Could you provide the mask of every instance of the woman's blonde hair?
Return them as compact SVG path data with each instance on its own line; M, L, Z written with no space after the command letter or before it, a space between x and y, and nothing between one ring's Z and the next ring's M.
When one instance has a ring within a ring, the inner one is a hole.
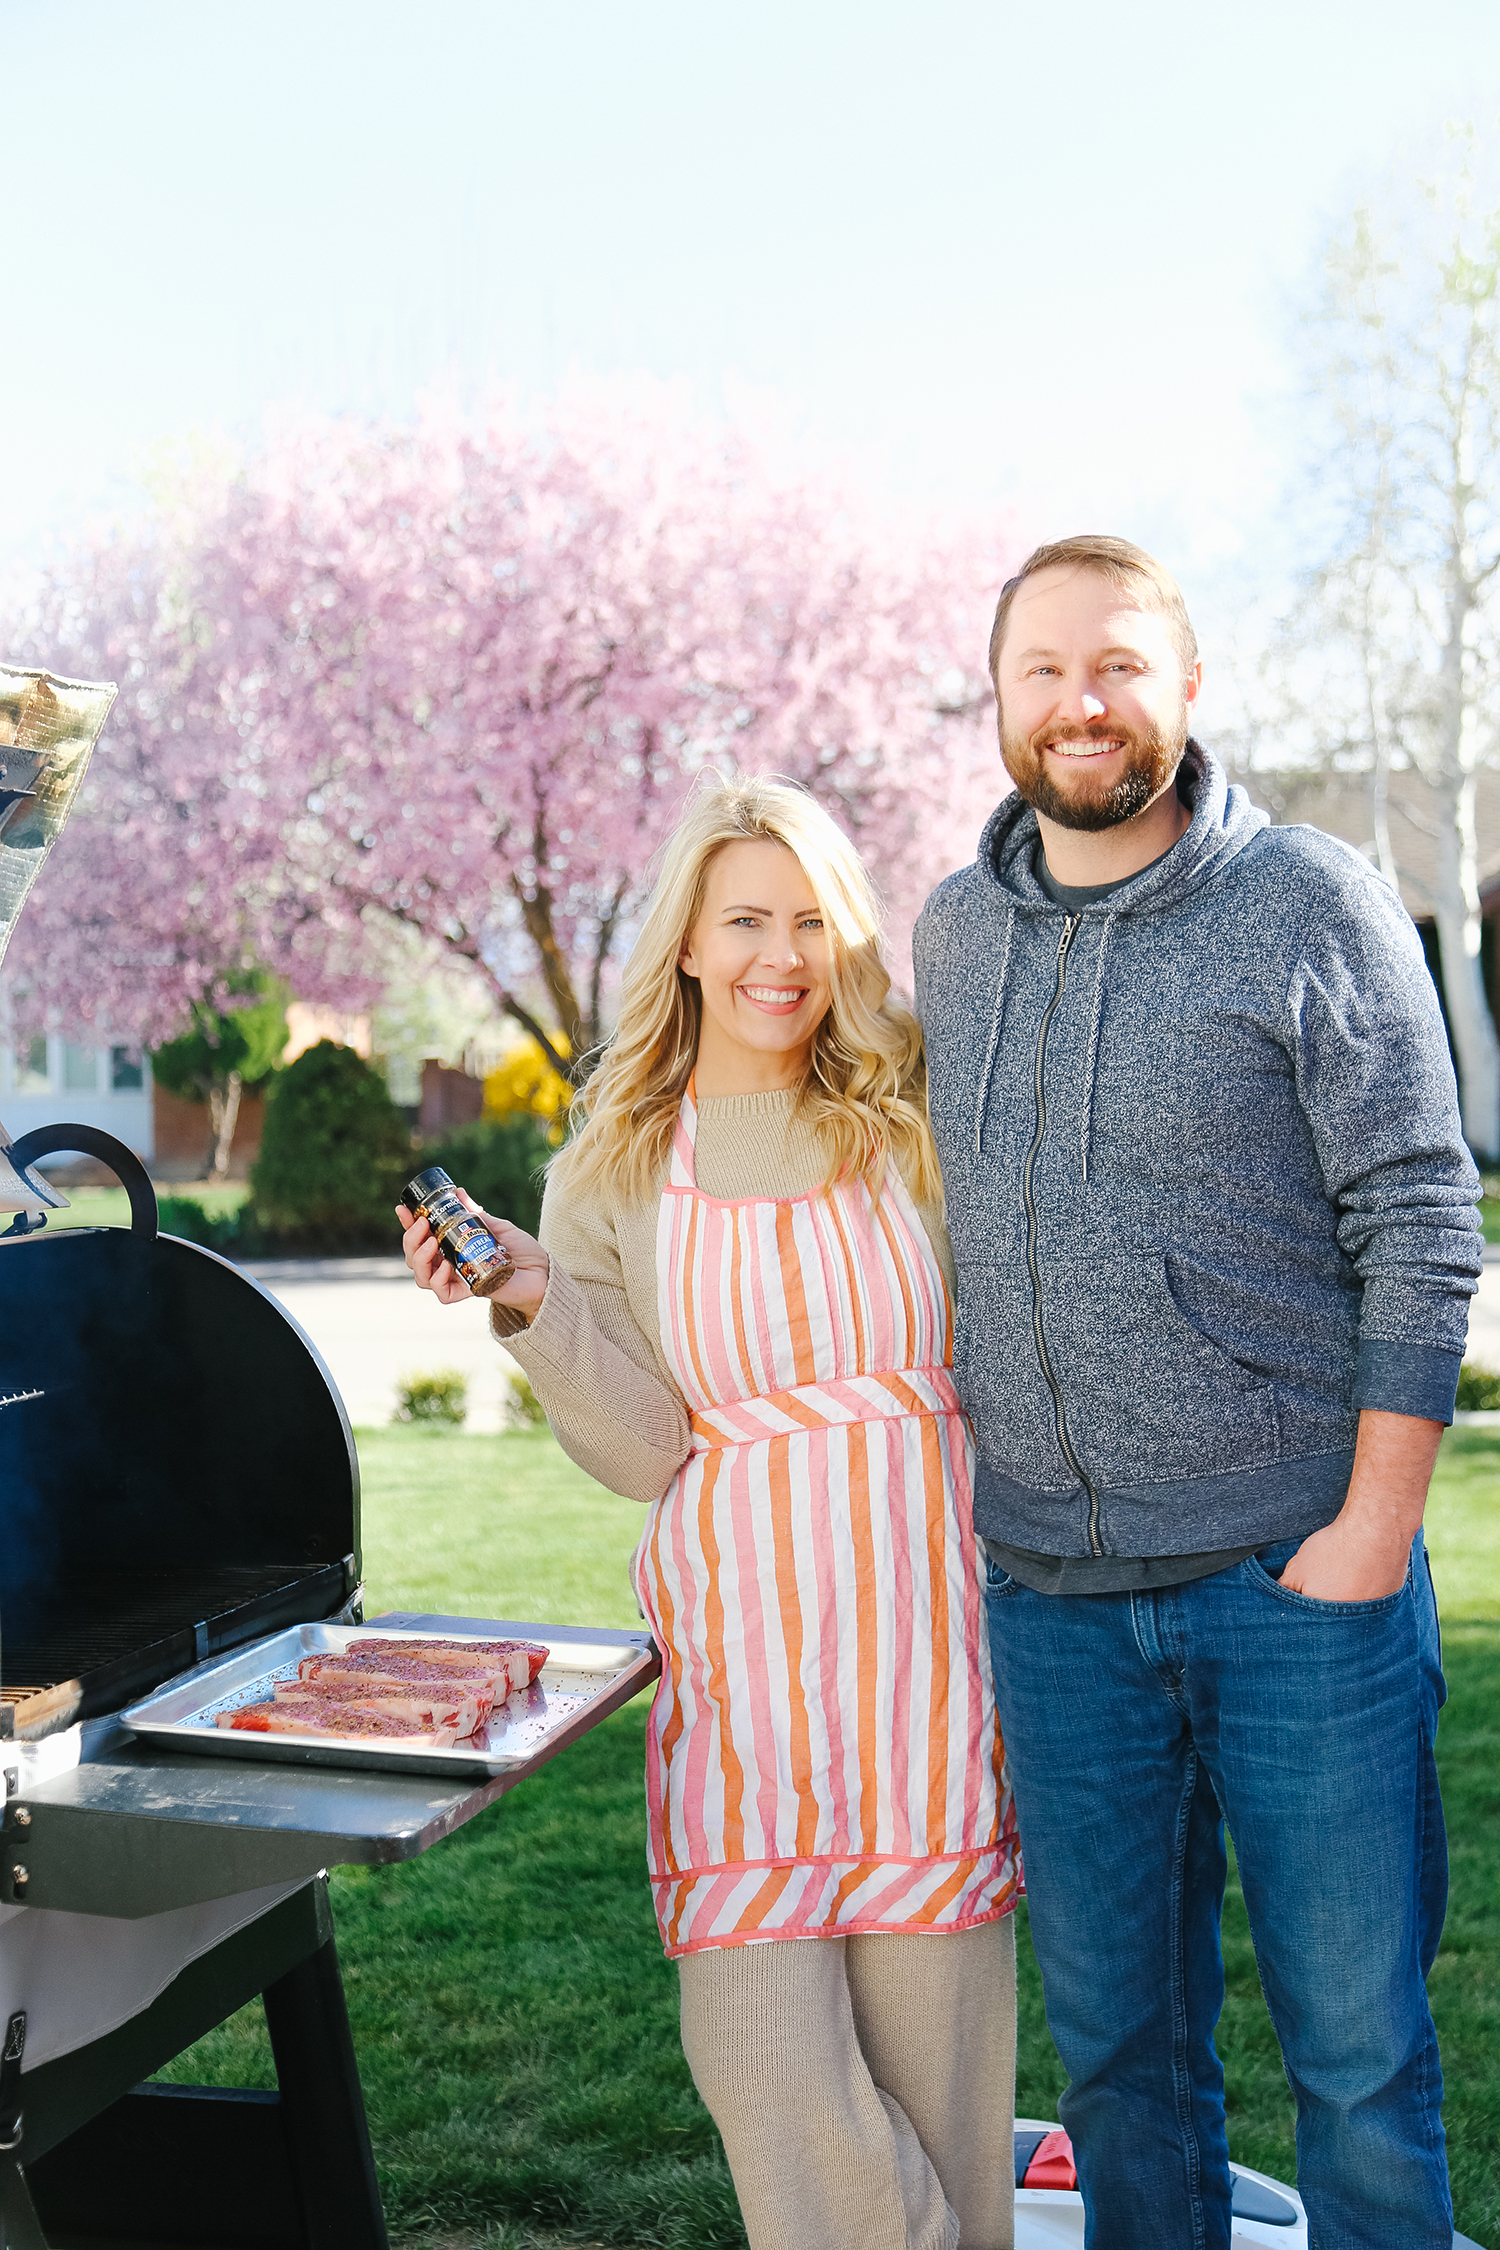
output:
M701 1020L701 987L680 966L680 953L702 910L709 867L721 849L741 840L773 842L794 853L807 877L829 936L830 1006L815 1036L797 1107L813 1124L825 1161L825 1186L842 1177L863 1176L878 1190L891 1158L914 1194L935 1199L941 1191L928 1121L921 1034L913 1015L894 999L880 946L880 905L859 854L826 811L800 786L780 779L737 777L703 785L665 848L659 879L624 973L617 1026L573 1108L574 1136L553 1164L569 1184L605 1184L630 1199L655 1193L666 1170L677 1116L696 1060Z

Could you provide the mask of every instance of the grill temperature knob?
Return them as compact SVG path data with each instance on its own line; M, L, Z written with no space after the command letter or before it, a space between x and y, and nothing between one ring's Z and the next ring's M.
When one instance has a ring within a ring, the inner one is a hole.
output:
M24 1828L30 1826L32 1816L28 1807L22 1805L14 1808L13 1819L16 1826Z
M29 1871L24 1865L17 1863L12 1868L12 1878L16 1889L24 1888L29 1881Z

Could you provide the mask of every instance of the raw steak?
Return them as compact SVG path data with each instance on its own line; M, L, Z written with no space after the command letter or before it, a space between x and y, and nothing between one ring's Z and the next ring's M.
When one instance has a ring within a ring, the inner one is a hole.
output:
M357 1682L296 1679L276 1682L273 1693L275 1702L299 1702L312 1698L331 1708L371 1710L409 1722L412 1726L447 1731L461 1738L472 1734L480 1724L480 1699L460 1683L445 1683L429 1688L418 1684L388 1688L366 1679Z
M367 1657L352 1651L346 1655L327 1654L302 1658L298 1668L300 1682L345 1686L349 1692L379 1688L408 1692L444 1690L474 1697L483 1720L495 1702L509 1691L504 1674L497 1680L493 1670L474 1667L465 1673L429 1665L421 1661L378 1655Z
M466 1671L477 1661L482 1667L492 1663L498 1675L503 1666L512 1692L533 1684L551 1653L547 1646L519 1641L457 1641L373 1636L354 1645L360 1650L395 1655L419 1655L450 1670Z
M228 1730L373 1739L434 1742L435 1732L375 1709L331 1706L327 1700L311 1697L304 1700L275 1700L246 1705L218 1714L217 1726Z

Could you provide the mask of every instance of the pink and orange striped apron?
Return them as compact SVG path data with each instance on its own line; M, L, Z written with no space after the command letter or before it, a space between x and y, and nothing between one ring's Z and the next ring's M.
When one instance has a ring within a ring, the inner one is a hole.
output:
M649 1861L657 1915L669 1956L766 1939L963 1929L1011 1910L1018 1892L1019 1858L993 1698L971 1511L972 1440L951 1380L951 1313L943 1277L910 1196L892 1169L877 1203L862 1182L785 1200L719 1201L698 1191L695 1173L696 1108L691 1088L681 1110L657 1231L662 1343L691 1412L692 1453L651 1513L636 1555L636 1588L665 1660L648 1730Z

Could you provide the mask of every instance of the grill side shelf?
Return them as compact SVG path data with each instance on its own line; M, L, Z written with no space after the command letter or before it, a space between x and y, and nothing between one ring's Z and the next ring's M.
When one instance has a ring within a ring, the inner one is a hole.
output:
M116 1720L101 1720L85 1726L83 1762L6 1805L0 1901L131 1919L306 1876L335 1865L392 1863L416 1857L482 1811L657 1677L660 1658L646 1635L639 1633L640 1654L580 1716L517 1768L481 1782L170 1754L132 1738ZM495 1622L403 1614L371 1621L408 1630L494 1632ZM542 1627L557 1642L599 1636Z

